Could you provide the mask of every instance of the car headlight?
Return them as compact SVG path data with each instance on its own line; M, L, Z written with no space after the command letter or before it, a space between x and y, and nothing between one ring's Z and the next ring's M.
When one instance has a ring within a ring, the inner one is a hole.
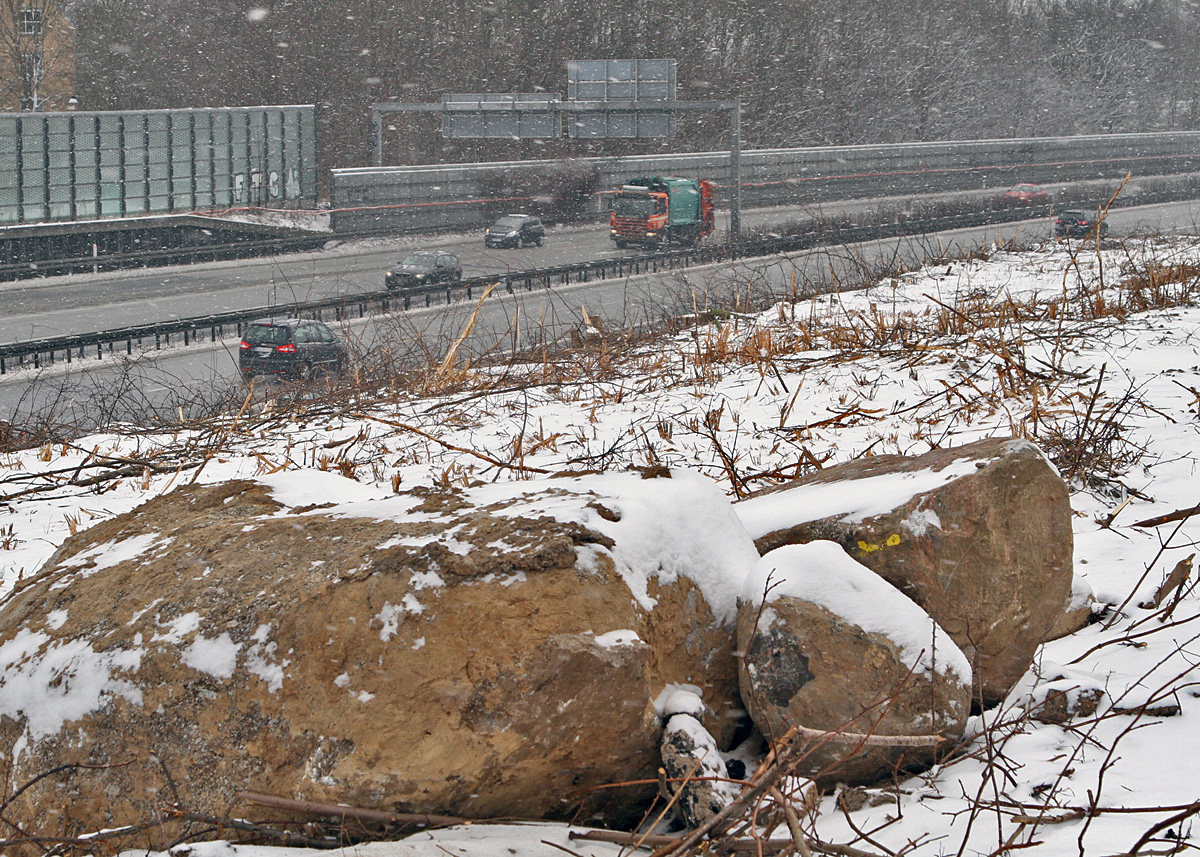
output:
M518 232L514 230L507 233L506 237L511 238L518 236Z

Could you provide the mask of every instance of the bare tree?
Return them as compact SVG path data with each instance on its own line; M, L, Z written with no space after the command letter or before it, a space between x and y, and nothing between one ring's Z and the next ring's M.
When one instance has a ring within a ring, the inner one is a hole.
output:
M435 7L413 0L353 0L339 5L309 0L209 0L71 0L71 18L80 30L81 103L88 109L166 108L287 103L317 103L323 167L367 164L371 151L370 105L387 101L434 102L447 92L565 92L568 59L673 58L679 62L679 98L741 100L744 145L759 148L1088 133L1110 130L1183 130L1200 126L1200 16L1191 0L933 0L916 6L906 0L718 0L699 5L686 0L639 3L616 0L450 0ZM385 158L392 163L493 160L705 150L727 146L725 117L680 114L676 137L635 140L443 140L436 117L392 114L385 135ZM24 0L0 0L0 8L15 8Z
M40 111L50 109L66 109L68 100L73 94L74 63L73 59L74 43L73 31L54 0L0 0L0 69L7 67L7 73L0 73L0 103L10 104L22 111Z

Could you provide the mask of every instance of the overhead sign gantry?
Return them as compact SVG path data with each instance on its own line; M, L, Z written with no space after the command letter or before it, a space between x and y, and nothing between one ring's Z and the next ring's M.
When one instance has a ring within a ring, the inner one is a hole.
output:
M730 243L740 234L741 181L740 166L740 101L681 101L676 99L676 61L672 59L568 61L568 99L549 93L471 94L449 94L437 103L379 103L372 105L373 166L383 166L383 113L420 112L441 114L443 135L448 138L558 138L564 135L573 139L634 138L674 135L676 111L725 111L730 117Z

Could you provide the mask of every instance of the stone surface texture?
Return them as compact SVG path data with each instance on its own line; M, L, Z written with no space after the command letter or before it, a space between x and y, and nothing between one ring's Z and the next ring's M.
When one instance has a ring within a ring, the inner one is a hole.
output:
M595 786L657 776L663 722L653 702L669 686L686 683L704 697L699 716L718 737L742 714L733 648L734 601L721 605L723 574L739 581L758 554L721 491L693 473L647 481L632 473L452 490L417 490L397 496L353 496L316 507L295 506L286 480L249 480L184 487L73 536L0 610L0 753L11 766L9 784L22 784L59 765L85 765L41 780L5 811L34 834L67 835L145 821L169 803L210 815L238 814L238 790L391 810L486 818L498 815L622 824L653 788L591 789ZM332 474L305 474L337 496L349 481ZM699 539L678 523L686 515L708 515Z
M753 495L736 505L762 554L783 545L833 539L850 555L904 592L944 628L968 657L974 670L974 707L991 706L1001 701L1030 665L1038 646L1048 638L1068 603L1072 588L1073 537L1068 487L1038 448L1025 440L989 439L913 457L882 455L833 466L780 487Z

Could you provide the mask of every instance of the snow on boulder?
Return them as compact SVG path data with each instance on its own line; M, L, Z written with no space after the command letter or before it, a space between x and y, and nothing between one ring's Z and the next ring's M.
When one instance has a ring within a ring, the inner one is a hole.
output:
M740 673L743 698L761 734L780 740L795 726L820 731L795 738L809 743L798 770L826 784L860 785L927 766L963 735L970 709L971 669L965 656L942 629L921 608L885 580L850 557L835 542L817 541L802 545L789 545L767 553L748 577L739 603L737 638L743 657ZM946 740L933 746L901 741L866 746L861 735L878 739L938 737Z
M493 485L461 490L417 490L390 497L334 474L310 471L180 489L68 539L42 570L0 606L0 762L13 789L63 764L98 766L57 771L32 785L4 811L28 835L69 835L154 819L168 803L206 815L239 814L238 790L393 810L471 817L575 818L620 823L650 792L592 787L655 777L660 761L660 699L685 686L704 699L696 714L713 734L731 733L742 712L733 647L737 593L758 552L717 485L688 471L650 480L633 473ZM170 829L153 827L145 836L170 838Z
M741 501L735 506L762 554L780 546L824 539L840 543L847 554L882 576L921 606L945 629L971 661L975 682L973 704L987 707L1000 702L1028 668L1039 645L1047 639L1069 601L1072 585L1073 539L1068 487L1036 446L1024 440L988 439L915 457L889 455L866 458L831 467Z
M1058 639L1075 633L1093 622L1099 608L1094 590L1084 577L1076 573L1073 577L1071 590L1062 615L1046 636L1047 641Z

